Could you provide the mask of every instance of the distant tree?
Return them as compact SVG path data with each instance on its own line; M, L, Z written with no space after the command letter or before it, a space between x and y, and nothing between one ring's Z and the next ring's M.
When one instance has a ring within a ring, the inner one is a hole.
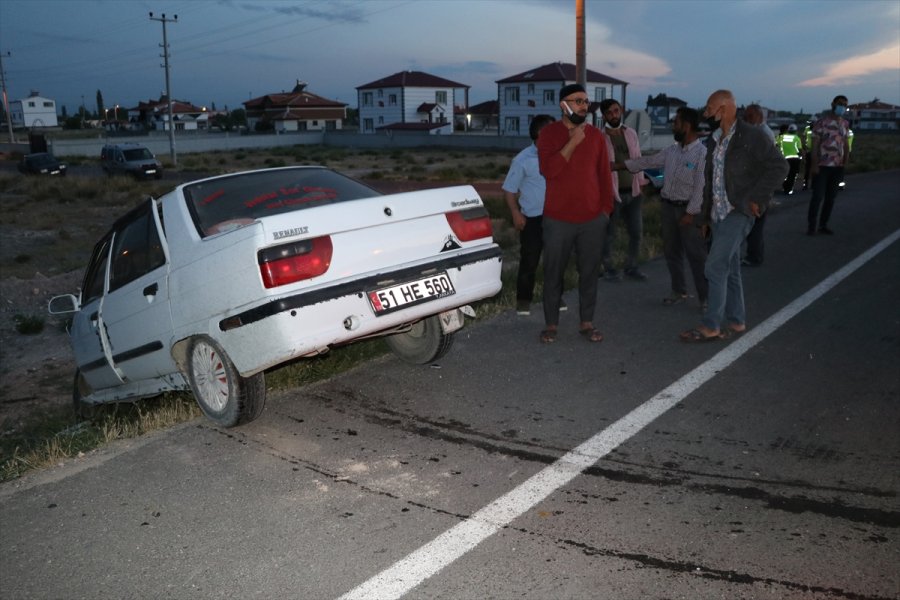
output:
M211 109L212 111L216 111L216 105L214 101L212 101L211 104Z
M61 113L62 117L64 120L66 119L68 115L67 113L67 109L65 105L62 105L61 109Z
M98 89L96 93L97 115L97 119L103 118L104 112L104 106L103 97L101 91Z
M63 124L63 129L81 129L83 123L82 119L80 115L76 115L64 119Z
M242 108L231 111L230 116L232 120L234 126L247 126L246 111Z

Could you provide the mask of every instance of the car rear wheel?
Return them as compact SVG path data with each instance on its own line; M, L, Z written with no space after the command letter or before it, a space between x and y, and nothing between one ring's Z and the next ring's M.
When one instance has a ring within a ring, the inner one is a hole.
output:
M188 354L188 377L191 388L203 413L222 427L228 427L248 423L259 417L264 408L266 394L264 373L262 372L248 378L241 377L225 352L217 342L207 336L200 336L193 339Z
M438 359L445 355L452 345L454 334L444 334L438 316L431 316L412 325L409 331L389 336L385 340L390 349L400 358L407 362L415 364L425 364Z
M76 368L73 387L73 409L77 420L91 420L96 416L98 405L86 402L84 396L90 394L91 390L80 371Z

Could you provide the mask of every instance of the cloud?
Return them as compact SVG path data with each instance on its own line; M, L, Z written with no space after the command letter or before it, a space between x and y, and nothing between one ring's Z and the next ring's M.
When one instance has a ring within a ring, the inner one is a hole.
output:
M797 84L800 87L816 87L836 85L844 85L856 83L861 77L876 72L888 70L900 70L900 45L895 45L870 54L853 57L841 61L827 69L824 76L803 81Z

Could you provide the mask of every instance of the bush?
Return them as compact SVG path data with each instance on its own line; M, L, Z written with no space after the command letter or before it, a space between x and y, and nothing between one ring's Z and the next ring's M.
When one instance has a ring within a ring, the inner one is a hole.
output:
M31 315L16 314L14 317L15 327L17 332L24 335L33 335L41 333L43 331L45 322L43 318Z

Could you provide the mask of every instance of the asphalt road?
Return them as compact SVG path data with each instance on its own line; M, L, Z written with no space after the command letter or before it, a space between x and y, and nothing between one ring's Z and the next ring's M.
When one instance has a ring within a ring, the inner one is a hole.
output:
M601 598L900 598L900 241L900 171L850 176L830 222L836 236L805 236L806 192L787 198L769 215L765 265L743 272L751 331L729 342L689 345L677 341L677 332L698 323L696 305L662 306L669 282L663 261L646 264L649 282L600 283L598 324L607 339L591 345L577 335L574 309L563 315L559 340L549 347L537 343L542 318L508 313L464 329L447 357L434 366L410 367L389 356L317 385L272 394L264 416L246 427L222 431L202 419L0 486L0 598L330 598L347 597L592 599Z

